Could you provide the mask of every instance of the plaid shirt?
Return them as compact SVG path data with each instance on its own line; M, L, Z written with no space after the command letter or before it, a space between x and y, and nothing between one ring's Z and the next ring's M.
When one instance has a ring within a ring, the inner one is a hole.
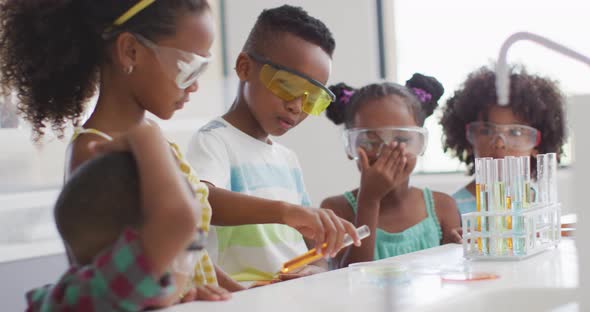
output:
M186 160L180 151L180 149L176 144L169 142L171 148L175 157L179 163L180 170L191 185L195 194L196 200L201 206L201 210L200 214L201 218L198 227L206 236L209 231L212 214L212 210L208 200L208 189L206 185L199 180L194 170ZM191 275L193 280L193 285L197 286L210 285L218 285L218 282L214 265L208 254L207 250L203 250L195 251L196 263L194 267L194 271ZM88 133L100 136L108 140L113 140L110 136L96 129L88 128L76 128L70 142L71 143L78 138L81 134Z
M87 312L98 311L141 311L152 305L159 299L174 292L174 286L168 273L158 281L154 279L153 275L141 247L138 235L130 230L126 230L115 243L112 247L99 254L91 264L81 267L71 267L60 279L57 284L45 286L31 291L26 294L28 305L27 311L83 311Z

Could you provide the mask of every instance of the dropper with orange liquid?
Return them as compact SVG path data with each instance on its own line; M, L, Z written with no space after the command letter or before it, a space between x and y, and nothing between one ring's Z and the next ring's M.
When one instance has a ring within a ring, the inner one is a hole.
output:
M317 252L316 248L312 249L307 252L288 261L283 264L280 273L289 273L297 269L310 263L312 263L325 257L324 253L327 246L326 242L322 246L321 252ZM357 234L361 240L369 236L371 232L369 227L366 224L356 229ZM343 242L341 249L353 244L353 240L347 233L344 237Z

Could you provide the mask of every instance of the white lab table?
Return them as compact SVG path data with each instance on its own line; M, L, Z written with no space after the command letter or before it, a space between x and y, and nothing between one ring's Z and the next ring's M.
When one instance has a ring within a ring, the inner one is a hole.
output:
M375 280L361 279L349 268L235 293L231 300L224 302L195 302L175 306L162 311L170 312L207 311L259 311L287 312L294 311L349 311L353 312L372 311L442 311L456 303L474 296L488 293L486 299L502 298L498 308L514 299L509 297L511 290L521 300L520 304L526 307L533 307L533 303L539 304L551 297L558 297L562 292L573 293L578 284L577 253L573 239L563 239L558 247L521 261L469 261L464 259L461 245L451 244L383 260L379 262L408 266L409 278L406 282L387 282L375 283ZM441 273L464 270L499 274L499 279L492 280L461 282L446 282L441 279ZM467 302L456 306L464 307L466 311L481 311L488 310L465 306L472 303ZM577 311L576 303L568 305L563 311ZM492 292L509 290L509 295L498 296ZM493 301L485 305L495 305Z

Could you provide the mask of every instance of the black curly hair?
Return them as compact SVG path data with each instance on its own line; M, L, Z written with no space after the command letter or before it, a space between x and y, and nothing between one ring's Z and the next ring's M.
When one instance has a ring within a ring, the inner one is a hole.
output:
M557 153L558 161L563 152L562 146L566 139L564 103L565 99L555 82L547 78L527 73L526 69L522 66L512 65L510 71L510 93L509 106L517 116L527 121L529 125L540 131L542 136L540 144L536 147L539 153ZM497 103L495 83L496 76L494 71L487 67L482 67L468 75L467 79L447 102L440 122L444 131L443 145L445 152L450 150L458 159L467 165L469 174L474 174L474 156L471 145L467 140L465 131L466 125L479 119L481 113L486 121L489 108ZM534 156L532 162L532 168L537 168Z
M331 57L335 48L335 41L331 32L323 22L311 16L304 10L300 7L296 7L288 5L284 5L279 7L265 10L259 15L255 24L249 35L243 48L243 52L248 52L261 53L274 44L281 34L288 33L292 34L304 40L314 44L320 47Z
M408 80L404 86L395 83L387 82L371 84L363 87L357 90L343 83L330 86L330 90L336 95L336 101L329 106L325 115L338 126L343 123L346 129L354 127L354 118L361 105L369 101L392 95L400 97L414 115L415 121L418 126L423 126L425 121L434 111L438 105L438 101L444 93L444 89L442 85L436 78L416 73Z
M121 26L111 28L114 20L138 2L135 0L1 0L0 5L0 83L10 92L16 92L19 100L18 108L24 117L33 127L33 138L37 140L42 137L47 124L62 137L65 125L70 122L76 126L84 110L85 103L96 91L99 78L99 66L108 61L107 48L121 32L138 33L149 39L156 40L161 37L175 34L177 18L188 12L199 12L207 10L209 6L207 0L176 0L156 1Z

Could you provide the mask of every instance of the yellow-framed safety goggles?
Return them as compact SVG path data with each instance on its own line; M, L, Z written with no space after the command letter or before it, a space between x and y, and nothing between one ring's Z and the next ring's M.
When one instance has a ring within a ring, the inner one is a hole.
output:
M321 83L303 74L278 64L274 63L267 59L254 53L248 53L248 56L255 61L263 65L259 77L261 81L269 91L284 101L292 101L298 98L302 98L302 110L308 114L318 116L335 100L335 95Z

